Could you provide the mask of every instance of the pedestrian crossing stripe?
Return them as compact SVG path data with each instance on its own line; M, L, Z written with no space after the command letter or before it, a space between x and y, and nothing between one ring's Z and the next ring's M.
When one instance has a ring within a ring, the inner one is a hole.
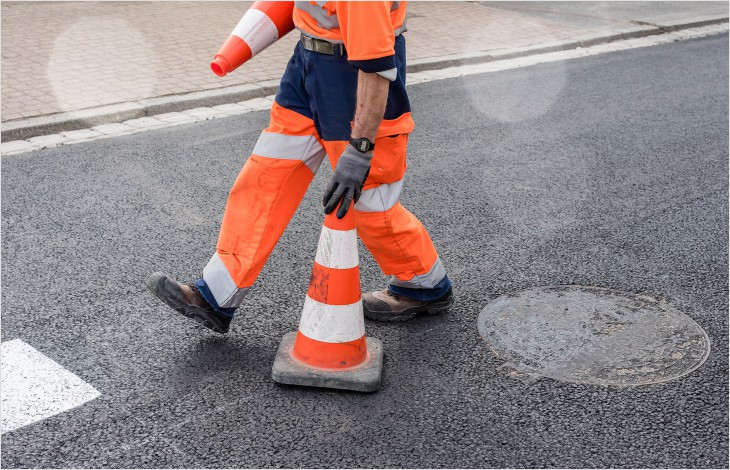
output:
M96 389L54 361L19 339L3 342L0 349L1 393L1 428L3 434L75 408L102 395Z

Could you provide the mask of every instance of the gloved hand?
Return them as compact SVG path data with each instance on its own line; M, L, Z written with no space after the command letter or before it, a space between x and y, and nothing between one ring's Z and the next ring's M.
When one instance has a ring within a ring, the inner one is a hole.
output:
M325 214L329 214L336 208L341 199L342 202L336 214L337 218L342 219L347 212L352 201L357 202L361 196L362 188L370 170L370 162L372 158L372 152L362 153L357 150L353 146L348 144L345 150L339 159L330 182L324 196L323 202Z

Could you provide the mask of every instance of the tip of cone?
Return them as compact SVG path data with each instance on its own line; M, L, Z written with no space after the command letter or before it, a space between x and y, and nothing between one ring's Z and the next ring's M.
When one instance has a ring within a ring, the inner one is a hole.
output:
M343 230L341 231L351 230L356 228L356 223L354 207L354 203L351 203L348 211L342 219L338 218L336 214L337 214L339 207L334 210L330 213L325 215L324 221L324 225L329 228L335 230Z
M228 65L225 61L218 57L216 57L210 64L211 69L217 76L222 77L226 75L228 71Z

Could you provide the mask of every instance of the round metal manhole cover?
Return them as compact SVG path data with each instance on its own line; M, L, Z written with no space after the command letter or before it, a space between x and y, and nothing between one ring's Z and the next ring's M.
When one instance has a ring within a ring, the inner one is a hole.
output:
M629 294L601 288L574 286L550 286L531 289L498 297L487 305L479 314L478 325L480 334L499 357L506 361L503 367L518 375L539 376L572 382L602 385L641 385L667 381L689 373L702 365L709 355L710 345L707 335L697 323L665 302L644 296Z

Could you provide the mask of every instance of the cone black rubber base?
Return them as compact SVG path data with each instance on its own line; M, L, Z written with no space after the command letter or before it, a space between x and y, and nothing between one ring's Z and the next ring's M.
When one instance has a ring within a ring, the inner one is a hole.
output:
M382 342L378 339L367 337L366 341L368 352L368 358L364 363L354 368L343 370L329 370L310 367L293 358L291 351L298 332L291 332L284 336L278 350L272 371L272 379L276 382L284 384L349 390L363 392L373 392L378 390L381 384L383 357L383 351Z

